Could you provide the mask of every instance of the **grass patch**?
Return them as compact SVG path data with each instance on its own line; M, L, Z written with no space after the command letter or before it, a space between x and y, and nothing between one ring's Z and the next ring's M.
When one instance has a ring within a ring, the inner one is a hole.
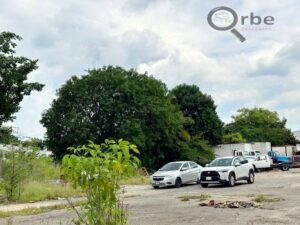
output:
M199 200L200 201L204 201L211 197L210 195L201 194L201 195L196 196L194 195L190 195L192 196L188 195L178 197L182 200L180 201L189 201L193 199Z
M84 194L79 188L75 189L69 184L62 185L49 182L35 181L30 181L26 183L25 182L22 193L19 200L18 201L19 203L34 202L53 199L71 197L77 197L84 196Z
M148 176L136 175L125 179L121 181L121 185L149 185L150 183L150 178Z
M257 196L252 200L258 203L272 202L276 202L284 200L283 198L273 198L273 197L261 194Z

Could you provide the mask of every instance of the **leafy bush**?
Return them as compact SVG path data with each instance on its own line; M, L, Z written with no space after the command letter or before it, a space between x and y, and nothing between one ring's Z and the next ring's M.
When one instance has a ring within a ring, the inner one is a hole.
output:
M200 137L194 137L189 141L179 143L181 147L180 151L181 157L179 157L183 160L189 160L194 161L200 164L204 164L209 162L214 159L215 156L213 151L211 147L208 142Z
M24 152L18 151L14 151L14 150L6 154L6 160L2 161L3 165L2 164L3 174L3 181L2 186L4 189L8 200L11 201L15 201L19 199L20 197L23 183L26 178L28 174L28 161Z
M79 220L78 223L93 225L110 225L127 224L126 219L126 211L123 207L123 203L119 201L117 194L120 189L120 180L132 173L136 170L139 164L139 159L130 153L140 154L135 145L129 143L129 142L121 140L117 142L110 140L106 140L104 144L98 145L91 142L89 145L76 148L70 148L78 155L66 155L63 159L62 165L64 174L68 180L72 181L75 185L79 185L85 192L87 197L87 203L84 204L81 213L77 212L79 216Z

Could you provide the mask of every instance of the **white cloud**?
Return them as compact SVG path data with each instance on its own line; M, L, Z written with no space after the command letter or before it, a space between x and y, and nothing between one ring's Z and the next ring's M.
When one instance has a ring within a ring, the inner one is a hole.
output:
M277 0L265 1L239 0L229 1L221 0L203 1L191 0L187 1L177 0L173 1L163 0L107 0L101 1L93 0L87 1L71 0L66 2L50 0L43 1L33 0L3 0L0 10L0 30L9 30L20 34L25 39L19 44L18 53L33 59L38 58L40 68L29 76L29 81L37 81L47 84L43 91L25 98L21 105L22 109L16 114L17 118L13 124L18 127L23 136L43 136L45 131L39 123L42 111L48 108L55 95L55 91L72 75L83 75L86 69L112 64L129 68L133 67L142 72L147 71L164 82L171 88L180 83L198 84L201 90L211 95L215 99L221 118L227 123L231 116L238 108L245 107L262 106L278 111L280 115L287 118L289 127L296 130L300 128L300 116L297 112L299 108L297 99L300 95L299 87L300 79L298 61L300 57L299 53L300 43L296 41L300 33L300 21L296 18L300 7L295 0L281 1ZM273 31L244 31L240 25L236 26L248 40L242 44L229 32L214 31L206 22L206 16L211 9L221 5L227 5L233 8L241 15L253 12L259 15L273 15L276 21Z

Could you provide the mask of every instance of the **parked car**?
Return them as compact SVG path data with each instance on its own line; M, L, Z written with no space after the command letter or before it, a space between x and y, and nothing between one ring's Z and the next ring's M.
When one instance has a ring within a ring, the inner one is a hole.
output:
M262 155L252 156L247 156L245 157L251 164L252 162L255 172L258 172L265 169L271 169L272 167L273 162L271 158L268 155L264 154L260 154Z
M250 163L243 157L237 156L239 157L234 157L224 157L218 158L214 160L204 168L202 169L200 177L200 182L202 187L208 187L209 184L226 184L231 187L235 185L236 181L245 180L250 184L254 182L254 178L255 174L254 169L252 163Z
M156 189L160 187L170 186L174 186L178 188L183 184L195 182L199 183L200 178L200 174L202 167L196 163L191 161L180 161L176 162L172 162L168 163L161 168L151 176L150 177L152 186Z

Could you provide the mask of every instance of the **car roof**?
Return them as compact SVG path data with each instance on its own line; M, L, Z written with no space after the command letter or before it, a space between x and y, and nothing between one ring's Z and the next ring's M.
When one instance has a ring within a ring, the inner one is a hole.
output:
M169 162L172 163L184 163L189 161L172 161L174 162Z
M182 163L191 162L196 163L192 161L174 161L172 162L168 162L171 163Z

